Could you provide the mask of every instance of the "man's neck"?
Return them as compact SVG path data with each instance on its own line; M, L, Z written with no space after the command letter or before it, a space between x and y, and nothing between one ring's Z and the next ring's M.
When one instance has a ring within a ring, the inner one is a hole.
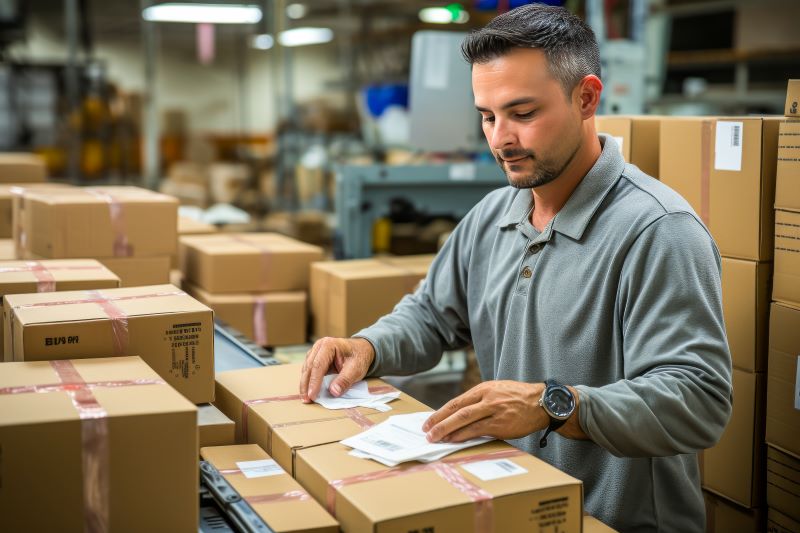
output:
M602 150L598 136L592 132L592 136L580 148L573 159L558 178L543 186L531 189L533 198L534 208L531 214L531 222L535 229L541 232L563 207L582 180L591 169L599 157Z

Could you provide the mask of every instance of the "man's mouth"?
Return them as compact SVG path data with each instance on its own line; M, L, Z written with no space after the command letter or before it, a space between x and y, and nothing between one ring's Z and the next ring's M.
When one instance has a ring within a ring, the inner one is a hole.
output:
M528 158L530 156L525 156L514 159L503 159L504 162L508 163L512 163L521 161Z

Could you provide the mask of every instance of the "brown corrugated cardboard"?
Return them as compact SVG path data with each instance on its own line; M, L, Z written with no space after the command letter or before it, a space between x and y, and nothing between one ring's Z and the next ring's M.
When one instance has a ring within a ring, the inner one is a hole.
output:
M15 246L13 239L0 239L0 260L6 261L9 260L16 260L17 258Z
M751 372L761 372L766 371L768 335L768 318L770 294L770 281L772 270L772 264L732 259L722 257L722 298L726 331L734 367Z
M28 361L100 357L138 354L170 384L194 403L210 403L214 397L213 318L210 309L171 284L145 287L16 295L9 295L4 300L5 350L16 361Z
M759 533L763 532L764 512L763 508L751 509L744 508L714 494L703 491L706 509L706 533Z
M138 257L169 256L177 250L177 200L172 197L136 187L93 187L89 188L68 188L61 191L50 189L46 191L26 190L23 196L15 201L15 209L19 208L20 231L14 235L21 247L38 256L50 258L109 257Z
M50 189L48 188L63 189L71 185L49 182L43 183L28 183L6 184L0 185L0 238L13 238L13 190L36 189Z
M310 494L326 506L339 521L344 532L379 531L490 531L506 533L528 531L580 532L582 527L582 485L580 481L558 470L546 463L503 442L493 442L458 452L437 463L417 466L403 465L392 470L397 474L385 478L359 482L351 481L354 476L384 472L391 470L375 461L349 456L347 446L337 443L300 450L297 455L297 478ZM458 462L492 459L491 454L509 454L505 459L527 470L522 474L484 482L465 470ZM480 507L463 491L478 490L491 496L491 506ZM459 478L463 479L459 489L453 484Z
M778 127L782 119L745 117L741 118L685 118L661 121L659 179L683 196L707 225L723 256L758 261L767 261L772 258L774 221L775 177L777 158Z
M215 405L237 424L237 443L257 443L285 469L293 474L295 456L298 449L339 441L362 431L364 424L381 422L393 414L426 411L430 409L404 393L390 404L392 410L382 413L372 409L358 408L350 414L341 410L329 410L315 403L305 404L298 398L301 364L287 364L261 368L222 372L216 375L216 394ZM386 387L386 383L376 379L368 379L369 387ZM248 414L243 420L243 411Z
M4 363L0 375L0 439L2 443L2 483L0 487L0 514L3 531L198 531L198 495L196 408L167 385L138 357L73 360L70 365L65 362ZM86 504L99 497L96 516L108 515L104 528L102 518L90 525L85 520ZM29 393L36 385L48 386L48 392ZM91 410L84 419L79 411L80 404ZM68 389L54 385L69 382ZM92 384L91 388L81 385L79 380ZM9 393L14 388L26 392Z
M307 339L307 293L302 291L286 292L275 292L255 294L212 294L186 282L186 291L200 301L214 310L216 316L262 346L281 346L303 344Z
M226 416L212 404L203 404L197 406L198 412L197 422L198 428L198 440L200 449L207 446L222 446L233 445L235 442L235 423Z
M30 153L0 153L0 183L44 182L47 177L47 169L44 161L40 156Z
M664 117L652 116L617 116L607 115L595 117L596 128L598 133L606 133L614 137L619 145L625 161L634 164L647 174L658 179L659 167L659 150L660 122Z
M789 79L787 86L787 95L785 109L785 116L790 117L800 117L800 79Z
M119 276L122 287L133 287L166 284L170 282L170 272L171 256L155 256L149 257L98 258L107 268Z
M733 368L733 412L724 433L717 445L704 451L704 488L749 508L757 507L763 504L764 470L765 453L764 438L764 412L766 376L761 373L750 373Z
M583 533L616 533L616 530L608 526L599 520L589 515L584 515L583 522Z
M800 308L800 212L777 210L775 214L775 251L772 300L788 304Z
M800 310L777 303L773 303L771 307L768 372L766 441L800 458L800 440L798 436L800 428Z
M278 474L255 477L247 477L242 470L248 471L248 461L270 461L270 456L255 444L227 446L205 447L201 450L201 456L218 470L243 500L247 502L269 527L273 531L280 533L296 532L327 533L337 533L339 529L338 522L332 517L285 471Z
M767 484L766 493L768 506L781 512L796 520L800 520L800 459L772 446L768 446L767 459Z
M778 158L776 172L776 187L775 208L800 211L800 120L786 120L780 124L779 130L778 153Z
M181 253L186 262L184 272L188 281L212 293L231 293L308 290L310 263L323 259L323 249L282 235L271 233L227 233L225 234L180 237Z
M189 217L179 216L178 219L178 236L200 235L204 235L217 233L217 228L213 225L198 221ZM177 250L171 260L171 268L178 269L183 262L178 256Z
M314 337L318 338L326 336L347 337L372 324L384 315L390 312L403 296L413 291L420 280L424 278L434 256L429 254L420 256L388 257L364 260L321 262L312 265L311 298L311 308L314 324Z
M767 517L767 533L797 533L800 529L800 521L795 520L776 510L769 507Z
M95 260L87 259L83 260L51 260L31 262L27 261L0 261L0 303L5 295L44 292L117 288L121 285L119 278L112 272ZM4 346L2 327L0 328L0 346ZM3 360L10 360L11 353L4 353Z

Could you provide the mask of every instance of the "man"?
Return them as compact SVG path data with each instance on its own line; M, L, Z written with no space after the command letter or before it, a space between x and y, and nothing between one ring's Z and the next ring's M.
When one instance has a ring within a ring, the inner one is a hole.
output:
M367 375L410 374L434 367L444 350L474 345L484 382L453 400L431 416L424 428L430 441L459 441L483 434L505 439L584 481L586 510L620 531L704 531L705 518L696 453L718 441L731 411L731 366L721 309L719 252L705 227L682 197L623 160L614 139L596 134L593 121L602 89L598 49L593 33L580 19L559 8L529 5L507 12L467 37L461 48L472 67L473 92L488 143L511 186L490 193L463 219L437 256L422 287L399 303L392 313L350 339L322 339L308 352L299 389L306 402L316 397L326 372L340 372L329 391L336 396ZM561 436L546 435L554 428Z

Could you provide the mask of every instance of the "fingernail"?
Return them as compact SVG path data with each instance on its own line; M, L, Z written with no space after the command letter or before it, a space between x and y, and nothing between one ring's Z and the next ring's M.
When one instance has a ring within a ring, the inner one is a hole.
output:
M430 442L434 442L433 439L433 437L431 433L427 433L426 436L427 441Z
M331 391L335 396L339 396L341 394L340 390L340 386L338 384L334 384L332 385L331 386Z

